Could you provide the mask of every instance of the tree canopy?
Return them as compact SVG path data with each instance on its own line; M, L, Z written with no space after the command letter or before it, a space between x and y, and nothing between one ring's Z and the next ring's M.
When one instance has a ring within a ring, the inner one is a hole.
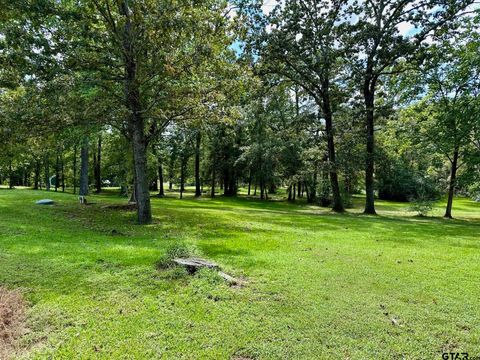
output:
M314 1L284 0L267 9L262 1L246 0L231 2L216 0L189 1L137 0L27 0L5 3L0 18L0 182L13 186L24 186L77 192L84 198L93 188L99 192L103 186L116 186L137 208L137 221L142 224L151 223L150 191L158 191L158 197L178 187L181 197L188 185L195 185L195 196L236 195L242 187L249 196L268 200L272 194L283 194L289 202L301 199L343 212L355 194L365 194L365 214L375 214L375 197L405 201L448 196L445 217L452 217L452 204L455 193L478 197L480 189L479 12L471 0L453 1L438 0Z

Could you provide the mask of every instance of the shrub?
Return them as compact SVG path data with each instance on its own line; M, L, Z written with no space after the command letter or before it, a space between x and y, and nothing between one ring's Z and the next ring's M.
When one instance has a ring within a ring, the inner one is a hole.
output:
M428 215L428 214L433 208L433 202L432 200L425 197L418 197L420 198L413 199L411 200L411 204L409 208L410 211L412 211L416 212L418 216L424 217Z
M392 159L381 166L376 174L379 198L383 200L404 201L409 201L412 199L422 199L420 198L433 199L438 197L438 192L432 179L426 177L420 172L415 170L403 161Z

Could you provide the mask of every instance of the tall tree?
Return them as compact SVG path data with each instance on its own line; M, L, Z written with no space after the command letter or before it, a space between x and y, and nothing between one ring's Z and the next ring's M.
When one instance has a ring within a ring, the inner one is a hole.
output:
M88 157L89 141L88 136L84 135L81 146L81 153L80 158L81 156L80 162L81 160L80 169L80 178L79 193L82 204L84 201L84 197L88 195L89 187L88 163Z
M329 174L333 199L332 209L337 212L344 211L338 179L338 167L336 161L333 118L336 106L340 100L338 94L336 80L338 76L341 51L336 44L339 28L339 24L347 15L349 1L307 0L302 1L294 0L288 0L278 5L267 18L267 22L260 35L255 42L256 47L259 52L264 71L274 72L289 79L302 88L315 100L325 124L325 130L328 152Z
M474 160L480 155L480 151L475 145L476 134L480 126L480 61L478 55L480 48L480 39L475 31L461 33L453 38L448 38L436 44L429 53L429 59L424 68L419 74L419 84L423 84L423 88L427 95L421 102L408 112L414 132L413 136L419 141L429 145L435 152L441 154L447 159L450 166L448 179L447 202L444 218L452 218L453 199L457 185L458 170L470 160Z
M363 2L355 3L352 9L354 21L347 21L342 32L343 45L345 49L349 50L345 58L350 64L364 102L366 139L365 185L366 199L364 213L369 214L375 214L374 185L375 139L375 103L378 87L383 78L402 72L411 65L422 60L423 49L427 46L427 40L435 31L453 26L453 21L467 6L471 4L473 0L457 0L453 1L435 0L380 0L376 1L368 0ZM410 28L414 35L400 32L401 26Z
M94 153L94 173L95 183L96 193L100 193L102 188L101 167L102 142L102 138L100 134L97 141L97 147L95 152Z

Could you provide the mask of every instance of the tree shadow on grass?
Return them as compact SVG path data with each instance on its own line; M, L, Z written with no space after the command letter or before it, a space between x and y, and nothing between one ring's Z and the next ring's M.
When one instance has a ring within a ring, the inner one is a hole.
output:
M126 286L122 279L122 274L131 281L132 270L151 277L155 262L170 244L186 240L195 243L206 257L223 260L226 265L247 266L254 261L256 251L271 252L283 244L291 244L298 238L321 242L323 234L356 242L356 235L370 235L366 237L358 236L363 241L392 242L410 246L421 246L425 243L475 249L479 248L479 223L461 220L446 220L439 218L423 218L382 216L370 217L353 213L337 214L329 212L314 214L304 211L305 207L286 204L225 198L211 203L192 200L175 201L159 199L154 201L154 213L158 223L144 227L134 225L135 213L101 209L102 202L90 207L81 207L74 196L60 195L65 202L56 207L41 208L29 203L38 195L27 192L27 197L22 201L10 201L0 221L0 227L5 236L0 243L0 248L9 255L3 259L0 281L18 285L27 284L59 294L78 291L84 286L88 288L97 281ZM109 231L113 228L120 232L121 236L110 236ZM95 291L113 291L107 287ZM240 209L234 207L240 203Z

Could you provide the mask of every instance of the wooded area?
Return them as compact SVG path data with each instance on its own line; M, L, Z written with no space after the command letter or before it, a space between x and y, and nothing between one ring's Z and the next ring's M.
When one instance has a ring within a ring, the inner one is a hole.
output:
M375 214L375 198L408 201L428 201L447 193L449 200L444 217L452 217L453 194L480 196L479 53L478 15L471 0L441 1L287 1L265 7L261 1L211 1L167 3L156 1L30 1L6 3L3 7L0 32L1 86L1 182L13 187L18 185L74 192L85 195L90 191L100 192L103 185L122 187L122 193L138 204L138 223L151 223L150 189L164 195L163 183L180 188L181 197L186 184L195 184L195 196L236 195L239 186L248 186L248 194L265 199L286 186L288 201L304 196L309 203L317 203L342 213L355 193L366 193L365 214Z
M362 359L480 359L479 275L480 261L480 3L469 0L0 0L0 359Z

